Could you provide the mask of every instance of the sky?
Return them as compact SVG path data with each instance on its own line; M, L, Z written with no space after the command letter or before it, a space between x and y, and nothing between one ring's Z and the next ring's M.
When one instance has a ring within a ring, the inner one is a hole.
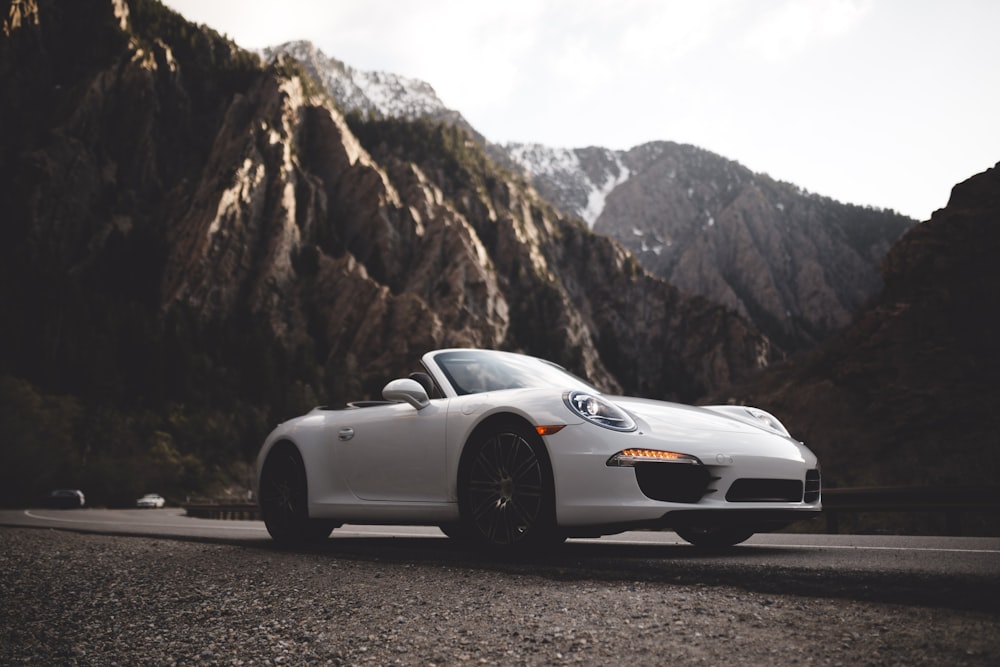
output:
M163 0L192 22L206 24L250 50L303 38L354 69L389 72L429 82L445 105L458 111L491 142L539 143L558 148L597 146L623 150L657 139L693 144L776 178L843 202L892 209L922 221L946 205L953 185L1000 163L1000 1L991 0L280 0Z

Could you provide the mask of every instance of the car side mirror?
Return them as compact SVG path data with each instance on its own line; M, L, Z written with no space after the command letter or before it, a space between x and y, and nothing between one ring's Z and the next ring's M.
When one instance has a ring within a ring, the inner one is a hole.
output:
M383 398L388 401L397 402L404 402L408 403L418 410L420 410L429 405L429 398L427 393L423 386L415 380L405 378L391 381L384 388L382 392Z

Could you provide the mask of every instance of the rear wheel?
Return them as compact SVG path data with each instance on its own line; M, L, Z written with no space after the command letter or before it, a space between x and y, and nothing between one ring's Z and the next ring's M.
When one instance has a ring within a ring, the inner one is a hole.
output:
M276 542L284 546L299 546L317 543L327 538L338 523L329 520L310 519L308 515L306 476L301 456L292 445L279 445L272 450L265 462L260 479L260 505L262 517L269 533Z
M467 534L480 544L493 550L508 551L539 547L560 541L555 524L554 488L549 463L537 434L521 424L507 423L478 434L471 440L460 472L458 489L463 534Z
M692 527L676 528L675 532L684 540L694 545L704 547L726 547L735 545L745 541L755 533L745 528L721 526L714 527Z

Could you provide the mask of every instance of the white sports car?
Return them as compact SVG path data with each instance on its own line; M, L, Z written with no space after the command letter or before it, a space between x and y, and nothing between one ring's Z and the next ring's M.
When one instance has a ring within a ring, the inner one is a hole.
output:
M515 550L549 544L571 537L597 536L639 528L670 529L697 546L728 546L744 541L754 533L774 530L821 513L818 459L768 412L740 406L696 407L645 399L607 396L554 363L518 354L476 349L451 349L428 352L422 359L423 370L386 384L382 401L357 402L338 410L319 408L278 426L267 438L257 458L260 508L270 536L281 544L302 544L325 539L341 524L435 524L451 537L471 540L494 549Z
M165 499L161 496L157 494L146 494L137 500L137 508L163 508L165 505Z

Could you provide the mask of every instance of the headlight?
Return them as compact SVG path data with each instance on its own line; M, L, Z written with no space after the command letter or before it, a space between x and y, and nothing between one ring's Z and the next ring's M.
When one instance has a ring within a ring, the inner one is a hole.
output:
M778 419L771 414L763 410L752 407L745 407L746 412L758 422L767 428L784 436L790 437L789 433Z
M637 428L635 423L632 419L624 410L596 395L581 391L572 391L564 395L564 401L571 411L586 420L597 425L617 431L633 431Z

